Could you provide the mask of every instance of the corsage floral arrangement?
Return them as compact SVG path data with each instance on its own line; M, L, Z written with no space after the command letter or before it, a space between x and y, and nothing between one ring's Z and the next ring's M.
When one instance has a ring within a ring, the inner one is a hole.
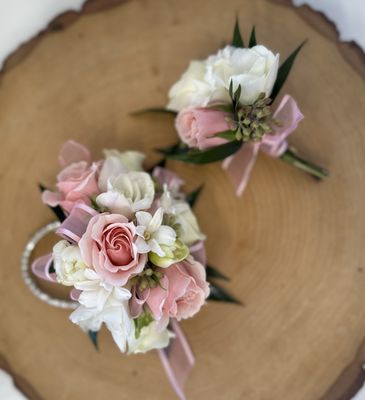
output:
M70 294L75 306L69 319L87 333L97 346L97 333L104 323L121 352L143 353L153 349L160 349L160 357L170 380L180 398L184 398L182 390L186 378L194 362L194 357L177 321L192 317L198 312L208 299L236 302L234 298L212 281L209 285L208 278L226 278L215 269L206 265L204 241L205 236L200 229L192 208L198 196L198 190L186 196L181 190L184 181L160 164L147 171L143 169L144 154L134 151L105 150L105 159L93 162L88 148L74 141L67 141L61 149L59 161L62 168L57 177L56 191L50 191L42 187L42 198L44 203L50 206L60 220L56 233L63 239L56 243L51 254L38 258L33 262L32 270L39 277L68 286L72 289Z
M281 159L319 179L323 178L329 174L326 170L299 157L294 149L289 147L286 139L296 128L303 117L295 100L289 95L285 95L277 105L277 97L287 78L296 57L302 47L304 42L279 66L279 54L275 54L265 46L257 44L255 28L252 29L247 48L242 38L238 22L236 22L232 42L204 60L193 60L181 77L169 90L169 101L166 108L151 108L135 113L154 112L166 112L175 116L175 126L182 143L160 150L167 158L179 160L190 163L201 164L224 160L223 165L236 189L237 195L241 195L247 184L258 153L261 151L273 157Z

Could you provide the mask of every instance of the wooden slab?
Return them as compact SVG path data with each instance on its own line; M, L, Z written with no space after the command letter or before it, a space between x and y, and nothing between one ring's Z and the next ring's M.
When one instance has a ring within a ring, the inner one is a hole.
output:
M82 332L68 321L68 311L51 309L37 300L24 286L19 273L19 260L23 246L33 231L53 218L40 202L36 184L40 181L51 186L58 168L56 159L59 148L66 139L74 138L90 146L97 158L102 147L133 148L148 152L150 164L158 158L151 149L174 142L175 136L171 120L163 117L131 118L127 113L139 108L165 104L168 87L180 76L191 58L204 58L230 39L235 13L239 13L245 35L255 23L260 41L285 56L306 37L309 41L284 88L297 99L306 117L291 140L304 155L329 168L332 174L326 182L318 183L282 162L261 155L244 198L238 200L219 164L197 167L174 163L169 164L187 180L190 189L205 181L206 188L197 209L202 228L208 235L207 245L210 262L233 278L229 288L245 302L245 307L209 304L197 317L182 324L197 357L197 363L186 389L187 399L310 400L323 397L354 358L365 334L364 196L365 160L364 112L365 106L364 81L343 57L334 41L325 37L306 22L292 9L262 0L196 1L135 0L105 11L81 17L65 30L44 37L21 62L6 71L2 77L0 91L0 179L2 190L0 209L2 265L0 271L0 353L5 354L16 371L27 379L45 399L167 399L174 398L156 355L124 356L119 353L107 331L100 334L101 351L97 354Z

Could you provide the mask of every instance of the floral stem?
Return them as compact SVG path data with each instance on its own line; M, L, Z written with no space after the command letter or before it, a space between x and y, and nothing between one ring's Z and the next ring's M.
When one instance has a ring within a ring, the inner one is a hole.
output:
M287 149L280 158L284 161L292 165L293 166L298 168L307 173L320 180L328 176L329 174L328 170L325 169L310 162L305 160L297 155L293 150Z

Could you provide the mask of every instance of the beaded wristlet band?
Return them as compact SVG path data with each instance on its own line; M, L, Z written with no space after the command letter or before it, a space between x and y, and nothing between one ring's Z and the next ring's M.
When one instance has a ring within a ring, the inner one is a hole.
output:
M21 260L21 274L25 283L32 293L39 299L49 305L54 307L66 309L77 309L78 303L74 301L70 300L65 300L56 298L46 293L37 285L35 281L34 276L31 272L30 260L33 252L38 243L46 236L52 232L54 232L60 226L60 222L56 221L46 225L34 233L30 240L26 245L23 252Z

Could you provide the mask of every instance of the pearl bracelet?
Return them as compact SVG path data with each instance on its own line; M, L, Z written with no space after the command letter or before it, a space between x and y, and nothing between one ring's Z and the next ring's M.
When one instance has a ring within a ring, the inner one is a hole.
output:
M55 231L60 225L60 222L56 221L51 223L50 223L38 230L34 234L26 245L23 252L21 259L20 265L22 278L27 286L34 295L39 299L49 305L55 307L65 309L74 309L78 306L77 302L70 300L64 300L53 297L40 289L36 283L33 275L30 271L30 259L33 252L38 242L50 233Z

